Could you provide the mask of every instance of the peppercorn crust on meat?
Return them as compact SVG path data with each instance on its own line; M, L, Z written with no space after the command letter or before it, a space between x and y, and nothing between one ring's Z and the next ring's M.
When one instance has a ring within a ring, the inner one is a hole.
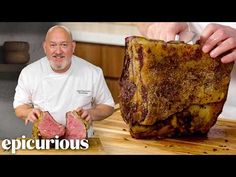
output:
M230 81L230 74L233 67L233 63L225 64L221 63L219 58L213 59L207 54L203 53L199 44L192 45L181 42L167 42L155 40L150 40L140 37L133 36L126 38L126 46L123 70L120 79L120 93L119 97L122 116L125 122L129 124L131 135L135 138L154 138L173 137L185 135L204 134L208 132L210 128L214 125L223 108L224 103L227 97L228 86Z

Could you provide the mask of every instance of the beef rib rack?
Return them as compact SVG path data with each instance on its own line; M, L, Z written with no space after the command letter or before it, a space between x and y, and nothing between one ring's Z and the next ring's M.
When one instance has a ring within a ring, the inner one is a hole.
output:
M145 139L152 138L157 139L159 138L185 136L199 134L206 134L216 122L218 117L222 110L227 97L228 88L230 81L230 74L233 67L233 63L224 64L220 61L220 57L212 59L209 54L203 53L199 44L189 44L174 41L168 42L157 40L150 40L142 37L132 36L126 38L125 55L123 68L119 83L120 89L119 101L121 109L121 114L124 120L129 126L132 137Z

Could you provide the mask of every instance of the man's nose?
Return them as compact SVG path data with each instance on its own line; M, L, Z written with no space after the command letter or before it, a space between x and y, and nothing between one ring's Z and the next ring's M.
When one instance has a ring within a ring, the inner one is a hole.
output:
M62 51L62 49L60 45L57 45L56 49L55 50L56 53L61 53Z

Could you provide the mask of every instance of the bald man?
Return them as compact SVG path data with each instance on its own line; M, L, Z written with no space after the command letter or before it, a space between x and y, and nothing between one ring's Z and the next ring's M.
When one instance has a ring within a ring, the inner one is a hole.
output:
M48 111L58 123L66 125L66 112L74 110L80 111L82 112L82 116L91 126L93 121L96 121L104 119L112 114L114 110L114 102L110 92L107 86L101 69L82 59L73 55L76 45L72 38L70 30L63 26L56 25L49 29L46 35L43 47L46 56L33 63L30 64L21 71L15 91L13 106L15 110L16 116L24 120L26 125L27 123L36 121L42 111ZM88 137L93 135L92 125L88 132Z

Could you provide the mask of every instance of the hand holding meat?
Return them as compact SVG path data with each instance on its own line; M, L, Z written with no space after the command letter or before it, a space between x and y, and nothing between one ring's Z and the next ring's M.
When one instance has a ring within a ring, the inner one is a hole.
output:
M224 63L228 63L234 61L236 61L236 29L229 26L222 25L218 24L210 24L206 26L206 27L203 31L201 37L201 44L203 45L202 50L206 53L210 53L210 56L214 58L218 57L218 56L227 52L220 60Z
M34 108L28 113L27 119L26 117L25 121L25 125L29 124L27 123L29 122L33 122L37 121L38 117L39 118L42 111L40 109Z
M81 115L81 118L86 120L89 124L89 126L92 122L93 121L92 116L89 111L90 110L86 110L80 107L76 109L76 112L79 113L80 117Z
M173 22L169 23L164 22L160 23L156 23L142 24L139 25L139 29L141 34L150 39L163 40L166 42L170 41L175 40L175 36L180 33L185 31L188 30L188 24L186 23L181 23ZM181 37L180 40L182 40Z
M229 26L219 24L209 23L204 29L201 34L200 42L202 46L202 51L205 53L209 53L212 58L215 58L222 55L221 59L222 63L228 63L236 60L236 29ZM185 33L182 32L191 30L192 26L187 23L181 22L182 23L174 22L168 23L164 22L162 23L143 23L138 26L141 34L146 37L150 39L163 40L166 42L173 40L175 40L175 35L179 35L179 41L185 41Z

